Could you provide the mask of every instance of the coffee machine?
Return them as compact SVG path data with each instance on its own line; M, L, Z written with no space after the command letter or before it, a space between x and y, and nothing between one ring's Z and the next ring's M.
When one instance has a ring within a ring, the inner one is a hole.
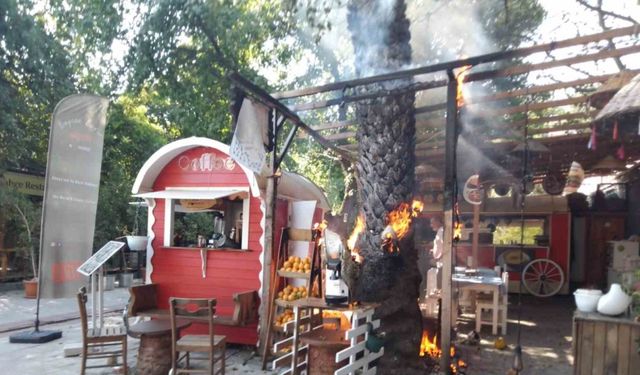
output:
M326 263L325 267L325 302L329 305L336 305L347 304L349 299L349 290L347 285L342 277L342 258L344 251L343 243L339 239L336 241L331 241L331 233L326 233L330 231L325 231L325 259Z

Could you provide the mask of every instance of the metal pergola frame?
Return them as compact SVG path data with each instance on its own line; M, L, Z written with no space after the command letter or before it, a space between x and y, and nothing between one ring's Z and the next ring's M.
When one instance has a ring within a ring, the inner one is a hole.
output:
M465 83L495 80L558 67L569 67L575 64L590 62L640 53L640 44L637 37L640 27L636 25L555 42L478 56L385 74L276 93L271 95L237 74L230 74L231 81L246 93L273 110L272 142L276 151L277 135L286 119L294 125L278 155L272 151L272 175L276 175L279 166L299 128L342 158L353 161L357 159L358 147L352 127L357 125L353 119L309 126L296 113L346 105L360 101L412 91L417 93L446 87L446 101L416 108L416 163L419 169L421 163L438 167L443 171L445 242L442 294L442 330L441 345L445 348L450 346L452 286L452 248L456 175L457 171L456 154L460 125L459 115L469 115L461 112L456 99L458 89L457 70L470 65L473 70L460 82ZM534 95L570 89L578 93L595 91L596 87L612 78L616 74L609 73L589 77L504 91L465 99L465 108L512 99L525 98L524 104L508 105L477 111L465 120L489 120L495 122L497 128L531 137L552 150L554 166L565 171L578 155L577 143L580 148L580 161L587 171L605 154L610 153L614 142L603 140L598 152L586 153L586 143L594 124L592 120L597 112L589 107L590 95L581 94L560 99L554 98L536 102L528 100ZM482 65L508 62L538 53L550 53L559 49L581 46L586 47L600 41L607 41L617 48L607 47L561 59L553 59L533 64L516 61L502 68L473 69ZM264 267L270 267L270 256L273 243L273 223L276 188L271 177L267 186L267 220ZM400 89L344 95L346 91L376 83L401 79L414 79L414 83ZM477 145L480 151L495 161L515 145L513 140ZM534 175L544 175L549 168L549 163L531 166ZM640 146L628 148L628 160L640 159ZM442 350L441 368L448 369L450 363L449 350ZM547 114L537 112L571 106L574 111ZM442 75L430 80L415 79L421 76L438 73ZM625 139L626 144L639 145L640 137ZM416 177L434 179L416 169ZM306 100L319 94L325 97ZM537 125L536 129L527 129L531 125ZM575 105L584 107L575 111ZM269 322L261 321L262 327ZM624 45L618 49L616 43Z

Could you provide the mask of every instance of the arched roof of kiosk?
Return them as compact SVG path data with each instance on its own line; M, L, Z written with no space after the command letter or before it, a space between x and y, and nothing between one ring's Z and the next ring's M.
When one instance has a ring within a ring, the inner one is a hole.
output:
M216 149L228 155L230 154L228 145L212 139L201 137L191 137L178 140L161 147L144 163L137 176L132 188L132 195L153 191L153 184L166 165L177 156L190 149L198 147L207 147ZM326 196L318 186L303 176L289 172L283 172L278 185L278 195L288 197L297 200L316 200L324 211L330 209ZM243 170L248 180L252 196L260 196L260 189L264 189L266 185L266 177L258 175L241 164L237 163Z

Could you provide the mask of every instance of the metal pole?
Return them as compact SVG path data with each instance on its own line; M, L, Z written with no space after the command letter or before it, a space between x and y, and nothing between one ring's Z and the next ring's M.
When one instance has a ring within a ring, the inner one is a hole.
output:
M441 370L448 375L451 370L450 366L451 360L450 356L452 317L452 266L453 250L452 246L453 234L453 212L456 190L456 149L458 128L457 119L457 82L452 70L447 71L449 79L447 94L447 112L445 136L444 208L444 239L442 279L442 294L441 347Z
M104 276L103 267L101 266L98 271L98 302L99 306L98 313L99 328L102 329L104 322L103 312L104 310Z
M480 205L473 205L473 222L472 245L472 256L471 254L472 259L471 264L467 265L473 268L477 268L478 264L479 230L480 208ZM482 198L485 199L485 197Z
M91 315L92 327L95 328L96 326L97 309L96 302L96 278L97 276L95 272L91 274L91 310L92 314Z

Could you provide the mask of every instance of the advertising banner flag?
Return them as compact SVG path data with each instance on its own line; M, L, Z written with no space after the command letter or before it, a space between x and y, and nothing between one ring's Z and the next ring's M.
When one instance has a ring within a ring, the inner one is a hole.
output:
M92 253L95 219L97 208L106 116L109 102L106 98L85 94L65 97L55 108L51 124L42 218L42 226L40 246L39 296L45 298L73 297L86 280L76 270Z
M258 174L262 173L266 160L266 155L265 146L268 142L267 132L269 111L268 108L258 103L253 103L250 99L245 99L241 107L232 141L230 147L230 156L236 161Z

